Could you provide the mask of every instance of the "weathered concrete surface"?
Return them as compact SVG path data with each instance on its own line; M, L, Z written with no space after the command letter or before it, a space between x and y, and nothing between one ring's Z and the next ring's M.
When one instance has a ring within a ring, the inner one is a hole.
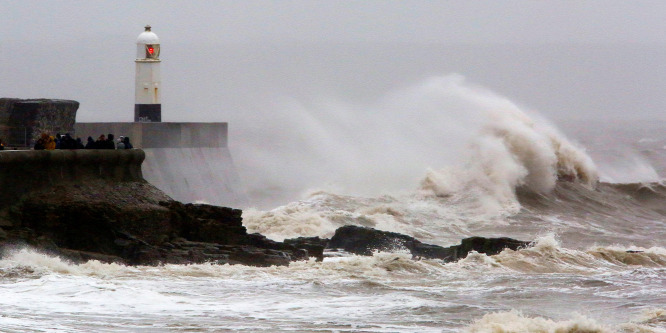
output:
M52 135L60 133L74 132L74 125L76 117L76 113L79 107L79 102L71 100L47 99L30 99L0 98L0 138L11 144L23 143L27 146L32 146L42 133L48 133Z
M143 165L143 174L146 180L160 189L176 200L190 203L203 202L215 205L221 205L242 206L247 204L247 199L229 149L224 147L216 148L156 148L144 149L146 153L146 160Z
M141 172L141 165L145 158L145 152L138 149L131 150L97 150L7 151L0 151L0 204L0 209L13 203L24 194L34 191L64 183L82 184L88 181L100 179L112 182L145 182Z
M162 122L158 123L140 122L108 122L104 123L75 123L76 135L84 140L89 136L96 140L100 135L114 134L116 138L120 136L129 136L134 147L139 148L218 148L227 147L228 124L223 122L213 123L192 123Z

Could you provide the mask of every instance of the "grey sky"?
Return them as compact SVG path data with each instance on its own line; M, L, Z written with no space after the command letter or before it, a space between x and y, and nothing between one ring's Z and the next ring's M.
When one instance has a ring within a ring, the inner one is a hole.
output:
M600 43L664 43L666 2L660 1L367 1L87 1L3 1L1 6L4 18L0 24L3 40L11 39L56 41L66 39L97 38L112 35L135 35L137 25L148 22L159 28L166 40L174 42L215 40L252 42L289 40L317 42L332 41L451 43L546 43L559 42Z
M445 82L460 77L473 86L482 86L526 109L541 113L575 138L579 129L597 129L586 120L610 120L623 127L626 119L666 120L666 18L666 1L315 1L28 1L0 0L0 97L75 99L81 102L77 122L133 121L136 39L147 23L161 39L162 121L229 121L231 150L251 197L283 200L277 193L288 193L291 200L298 198L303 190L329 182L364 189L414 188L428 167L441 168L454 160L464 145L460 140L475 130L465 126L474 120L456 118L456 101L442 95L447 103L428 108L429 100L410 100L410 92L424 88L424 82ZM604 138L615 136L611 133L602 133ZM415 93L427 99L433 95Z
M258 117L252 113L271 106L270 96L280 95L308 102L324 97L360 104L378 99L391 90L409 86L432 76L458 73L479 84L554 118L609 116L631 116L664 119L666 76L663 61L666 55L666 1L198 1L0 1L0 68L2 75L0 94L9 97L57 97L81 100L80 121L132 119L134 40L145 24L151 24L162 40L163 100L165 120L239 120L237 113Z

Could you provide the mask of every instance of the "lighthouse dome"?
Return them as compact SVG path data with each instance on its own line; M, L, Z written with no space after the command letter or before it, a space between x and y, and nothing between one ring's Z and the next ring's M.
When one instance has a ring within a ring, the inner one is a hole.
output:
M149 25L145 27L145 31L140 34L137 39L137 44L159 44L159 38L155 33L151 31L151 27Z

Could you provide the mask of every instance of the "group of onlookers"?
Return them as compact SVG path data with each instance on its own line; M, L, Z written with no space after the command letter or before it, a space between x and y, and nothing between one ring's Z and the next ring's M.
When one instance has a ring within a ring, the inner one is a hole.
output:
M92 137L88 137L85 149L132 149L133 147L131 143L129 137L120 136L116 141L113 134L109 134L106 136L101 134L96 141Z
M108 134L108 136L102 135L96 141L91 137L89 136L85 145L84 145L80 137L75 139L68 133L64 135L56 134L56 136L51 136L46 133L43 133L34 145L35 150L75 149L132 149L133 147L130 142L130 138L121 136L116 142L113 134Z

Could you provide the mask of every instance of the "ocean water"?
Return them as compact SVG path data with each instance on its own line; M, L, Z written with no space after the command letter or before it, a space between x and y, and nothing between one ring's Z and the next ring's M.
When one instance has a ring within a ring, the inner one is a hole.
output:
M354 116L358 108L335 104L316 110L298 109L287 122L296 128L284 127L294 138L280 134L283 143L264 148L249 140L233 149L255 207L244 207L244 225L252 232L259 232L277 240L300 236L330 237L336 228L349 223L404 233L429 243L448 246L472 235L495 237L504 236L535 242L532 247L491 256L475 253L453 264L434 260L414 260L404 251L376 253L368 257L330 254L323 262L303 261L284 267L261 268L210 264L131 267L92 261L76 265L27 247L4 252L0 260L0 332L9 332L421 332L666 332L666 187L663 183L666 167L666 124L655 122L572 121L559 128L540 115L454 75L431 79L411 88L389 94L385 100L367 108L372 111ZM271 151L296 164L279 164L280 158L268 155ZM324 117L329 109L340 110L334 119ZM381 116L380 110L389 110L391 117ZM309 145L293 145L306 139Z

